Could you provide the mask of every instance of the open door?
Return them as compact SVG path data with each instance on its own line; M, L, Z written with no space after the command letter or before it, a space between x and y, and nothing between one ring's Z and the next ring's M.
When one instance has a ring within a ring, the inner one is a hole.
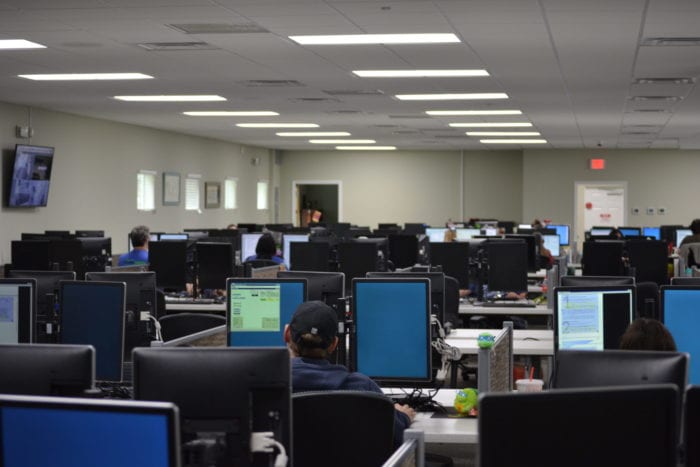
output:
M292 182L292 213L294 225L299 226L307 226L310 221L329 223L336 223L342 221L342 183L339 181L325 181L301 180Z

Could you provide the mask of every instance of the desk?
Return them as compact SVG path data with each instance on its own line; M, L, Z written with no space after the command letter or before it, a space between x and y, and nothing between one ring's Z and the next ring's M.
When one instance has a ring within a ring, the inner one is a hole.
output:
M549 308L544 304L537 305L534 307L510 307L506 306L500 307L488 307L476 306L470 303L460 303L459 308L459 315L507 315L530 316L550 316L553 314L553 310Z
M226 304L207 304L185 303L166 303L166 313L171 312L195 312L217 314L224 315L226 310Z

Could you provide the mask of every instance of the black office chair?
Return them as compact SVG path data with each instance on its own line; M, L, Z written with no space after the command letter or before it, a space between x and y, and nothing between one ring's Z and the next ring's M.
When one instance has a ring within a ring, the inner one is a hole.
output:
M167 341L226 324L226 319L224 316L202 313L178 313L164 316L159 320L161 327L162 336L164 341Z
M245 261L244 265L248 265L253 268L259 268L271 266L277 266L280 264L270 259L254 259L256 260L251 260Z
M446 323L452 323L452 328L458 328L462 327L462 322L459 313L459 282L456 278L449 276L445 276L445 292L444 299L445 307L444 314Z
M381 394L358 391L324 391L292 394L293 424L293 460L295 465L306 467L326 467L330 465L337 467L370 467L381 466L393 453L394 410L393 403Z
M659 303L660 299L659 294L659 288L656 282L640 282L636 284L636 296L637 316L659 320L660 316L659 311Z

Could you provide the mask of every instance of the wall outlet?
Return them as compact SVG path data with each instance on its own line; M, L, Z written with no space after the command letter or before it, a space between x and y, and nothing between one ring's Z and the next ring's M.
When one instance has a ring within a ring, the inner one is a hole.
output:
M651 207L648 207L646 210L647 215L654 215L655 213L655 208Z
M633 207L631 211L632 215L639 215L640 213L640 208L638 207Z
M665 215L666 213L666 208L664 207L659 207L658 210L658 214L661 215Z

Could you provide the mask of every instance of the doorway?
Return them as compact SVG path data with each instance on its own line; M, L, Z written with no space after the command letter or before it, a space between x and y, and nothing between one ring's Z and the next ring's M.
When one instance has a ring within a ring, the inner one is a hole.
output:
M342 213L342 182L337 180L331 181L307 180L292 181L292 217L294 225L303 227L307 226L309 221L313 220L317 222L332 223L341 222L343 218Z
M627 182L575 182L575 198L574 237L577 243L578 252L582 250L582 243L585 239L584 232L589 230L594 226L607 226L612 227L625 226L627 222L626 198L627 188Z

